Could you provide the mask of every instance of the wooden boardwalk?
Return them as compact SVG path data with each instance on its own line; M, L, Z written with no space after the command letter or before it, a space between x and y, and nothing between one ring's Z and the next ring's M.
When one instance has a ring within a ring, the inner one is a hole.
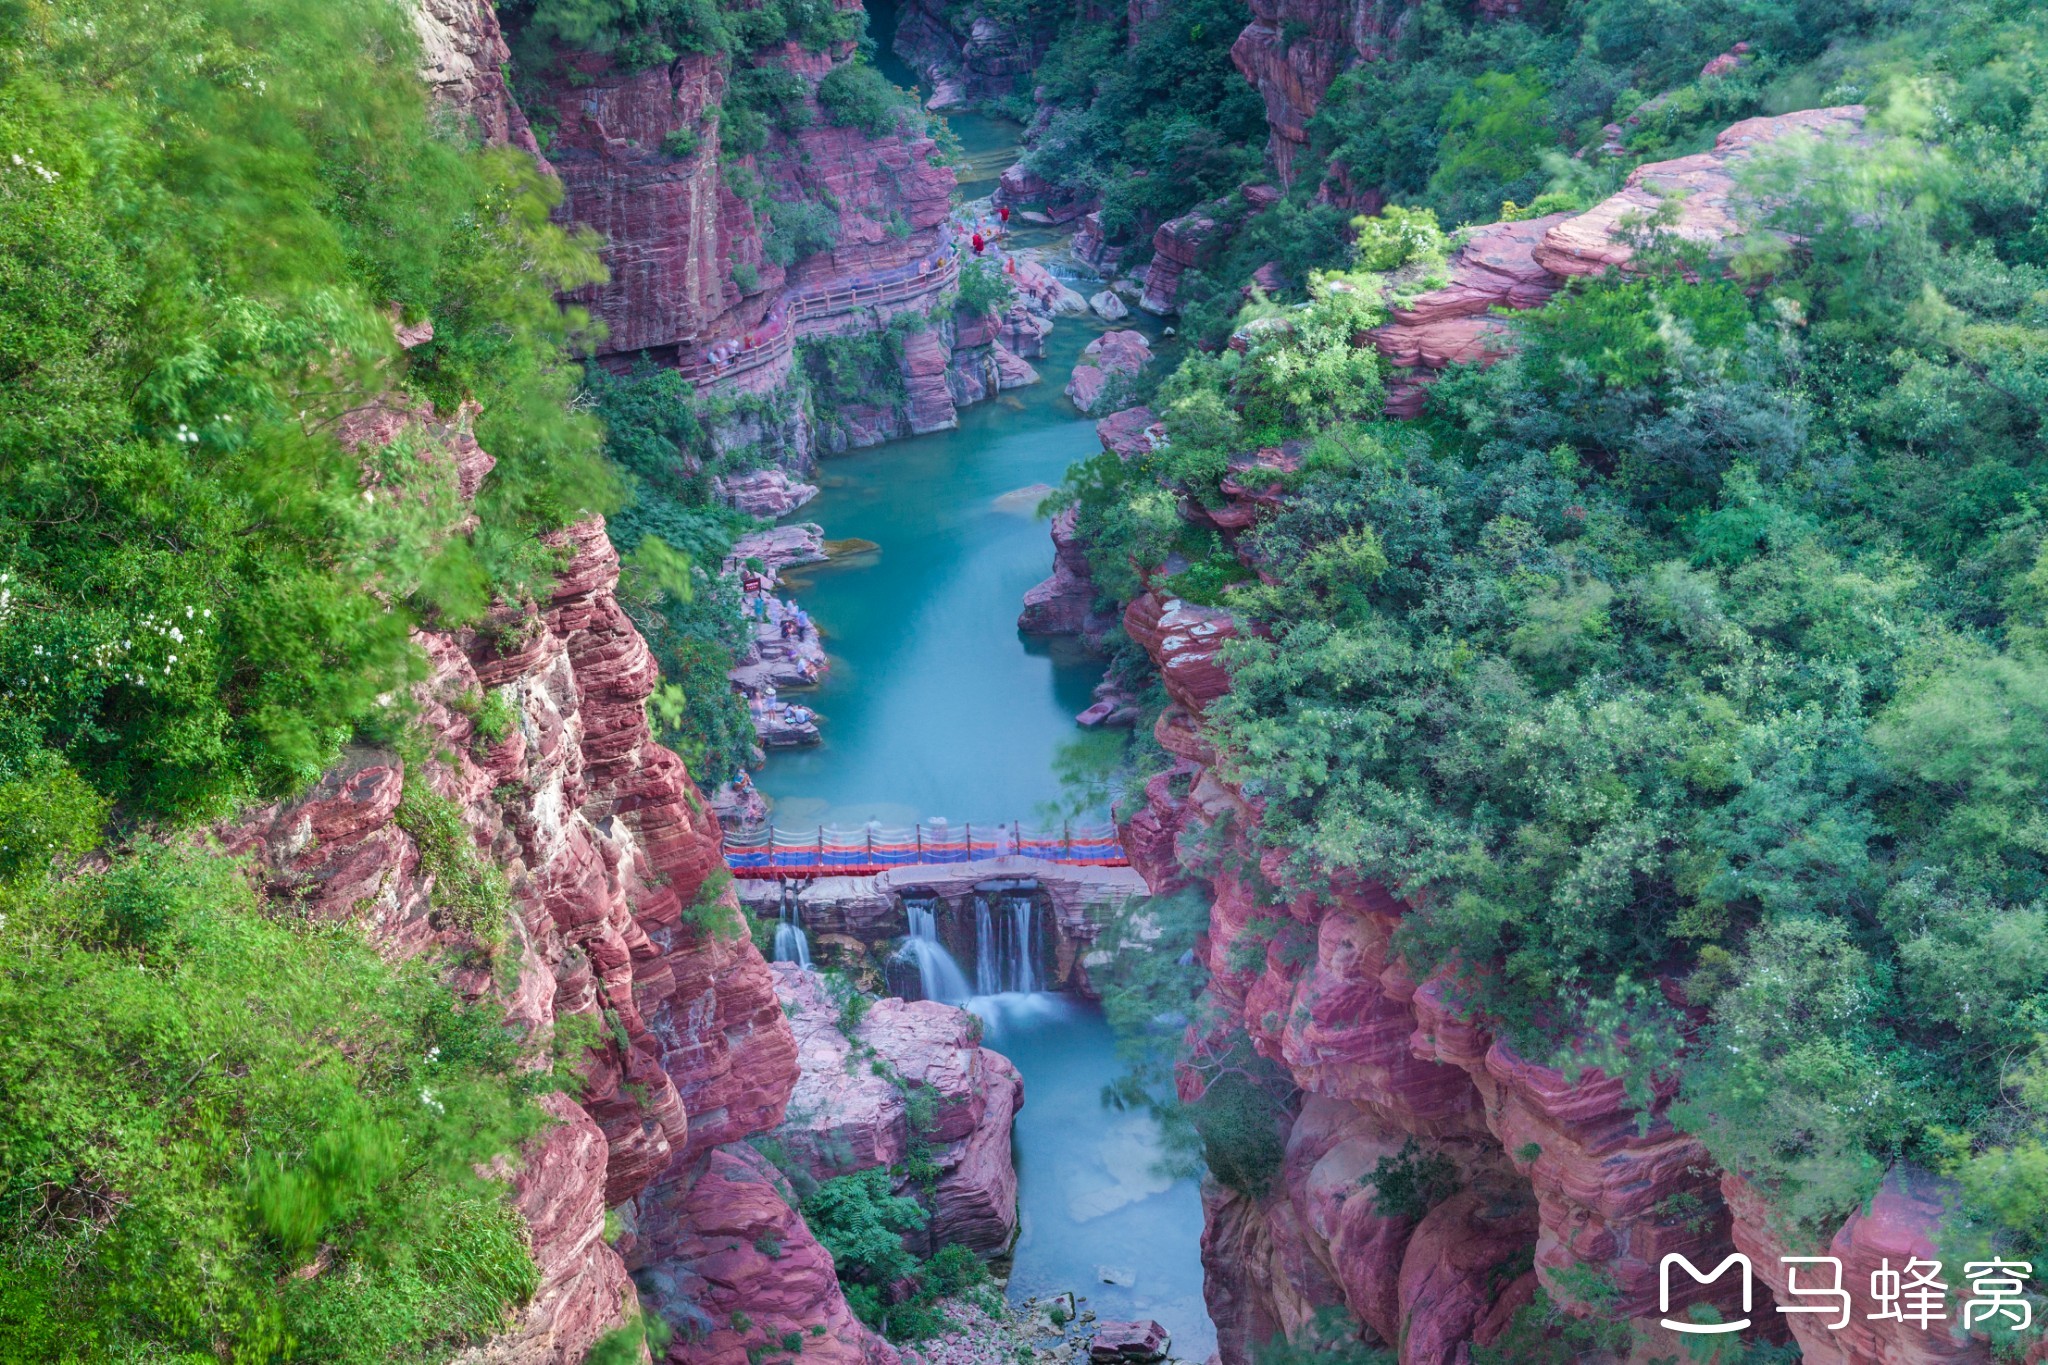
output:
M735 877L749 879L809 879L832 876L873 876L892 868L969 863L988 859L1017 857L1072 866L1129 867L1114 826L1064 826L1057 830L1028 829L1013 823L1006 825L916 826L909 830L884 830L871 826L856 830L820 828L797 832L775 829L729 833L723 846L726 864Z
M702 359L675 367L701 391L789 356L799 336L809 334L803 324L842 316L867 307L888 306L942 291L957 283L960 267L957 256L949 252L936 269L894 280L819 290L789 296L778 302L769 317L776 319L774 334L717 365Z

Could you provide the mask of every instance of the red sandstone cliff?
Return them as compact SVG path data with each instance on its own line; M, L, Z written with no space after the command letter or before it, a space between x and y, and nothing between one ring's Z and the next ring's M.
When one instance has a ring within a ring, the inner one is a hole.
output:
M1234 66L1257 87L1265 105L1269 133L1268 156L1284 185L1293 183L1295 155L1308 144L1307 126L1338 73L1359 61L1377 60L1398 31L1412 6L1411 0L1367 0L1337 7L1322 0L1249 0L1253 18L1230 49Z
M1465 1361L1471 1343L1490 1344L1540 1288L1567 1310L1633 1323L1659 1355L1682 1355L1681 1343L1659 1327L1659 1261L1675 1251L1707 1270L1738 1249L1757 1264L1757 1333L1797 1337L1809 1359L1843 1365L1990 1360L1987 1347L1897 1322L1862 1320L1835 1334L1774 1308L1793 1300L1777 1258L1788 1251L1765 1197L1714 1166L1704 1146L1664 1117L1674 1086L1658 1090L1645 1113L1597 1069L1570 1079L1463 1012L1447 979L1416 980L1392 945L1407 905L1384 887L1336 872L1319 892L1290 886L1286 860L1256 843L1262 810L1219 777L1201 716L1231 685L1219 648L1253 623L1147 591L1125 609L1125 630L1154 660L1171 701L1154 732L1176 764L1147 783L1143 803L1121 813L1126 849L1156 893L1195 883L1211 893L1205 962L1225 1032L1241 1030L1303 1090L1274 1187L1259 1199L1213 1187L1206 1197L1207 1295L1228 1365L1276 1332L1299 1333L1323 1306L1341 1305L1412 1365ZM1851 106L1748 121L1727 129L1711 152L1640 168L1620 193L1589 212L1477 229L1452 259L1448 284L1401 305L1370 340L1405 373L1389 388L1391 413L1419 412L1426 381L1445 364L1495 358L1513 339L1493 309L1536 307L1570 276L1630 266L1626 218L1683 191L1675 232L1712 249L1731 233L1735 162L1795 133L1856 135L1863 110ZM1941 1189L1928 1176L1895 1170L1869 1208L1847 1220L1824 1250L1842 1259L1846 1285L1859 1294L1881 1259L1934 1258ZM1415 1218L1385 1214L1371 1187L1374 1167L1408 1145L1454 1170L1460 1192ZM1234 461L1223 508L1184 507L1184 515L1233 539L1285 498L1261 470L1288 468L1290 456L1274 449ZM1671 1307L1721 1301L1679 1276ZM1191 837L1210 844L1225 818L1224 858L1196 856ZM1585 1297L1592 1284L1612 1286L1598 1306Z
M1459 363L1491 364L1512 348L1513 323L1501 314L1539 307L1571 278L1629 269L1636 251L1635 228L1666 203L1675 206L1674 222L1662 230L1682 242L1717 251L1741 235L1737 179L1741 163L1776 144L1798 137L1861 137L1863 106L1840 106L1744 120L1721 132L1710 151L1636 167L1621 190L1587 211L1474 227L1448 262L1448 284L1394 304L1389 321L1369 334L1375 346L1392 365L1385 410L1398 418L1421 415L1428 385L1443 368Z
M629 72L604 53L564 53L547 88L548 158L564 187L563 216L598 232L610 278L577 296L608 329L603 353L641 351L690 359L714 342L732 340L762 325L785 284L808 291L915 264L936 249L954 181L934 142L915 130L878 136L832 124L814 98L818 80L854 55L851 42L816 54L791 41L737 58L750 66L787 70L805 87L800 113L771 130L763 152L740 159L747 172L763 177L770 200L831 205L838 216L832 245L783 268L766 258L755 206L734 194L722 169L721 132L716 110L734 76L726 57L689 52L666 64ZM734 268L750 267L756 281L743 296ZM685 156L670 155L672 134L691 147Z
M581 1085L546 1104L558 1120L507 1173L543 1276L538 1293L506 1334L473 1355L479 1361L571 1362L633 1310L632 1268L660 1286L716 1284L695 1298L660 1292L650 1301L679 1327L698 1326L696 1310L724 1296L783 1305L785 1315L831 1328L812 1349L836 1361L893 1361L895 1355L848 1314L826 1255L781 1204L783 1258L713 1276L703 1263L751 1154L732 1145L781 1121L797 1077L796 1048L768 967L745 934L729 887L708 910L687 913L720 860L718 825L678 758L652 739L643 705L657 678L649 651L614 597L619 562L597 518L552 535L566 562L548 600L500 607L479 627L415 634L430 671L413 694L428 757L411 765L394 751L355 747L304 798L248 814L220 833L227 849L247 854L268 890L314 918L357 921L392 955L450 950L450 986L468 998L494 1000L542 1056L559 1020L580 1015L602 1025L580 1064ZM480 854L506 874L513 910L498 947L441 921L433 867L399 817L408 782L455 802ZM467 499L492 465L465 427L396 402L357 413L344 436L353 444L383 443L416 426L440 459L423 462L423 477L451 477ZM757 1332L733 1343L680 1330L670 1359L702 1363L768 1340ZM486 690L496 691L515 711L516 726L493 745L479 741L473 716ZM622 1212L628 1232L611 1245L602 1235L608 1206Z

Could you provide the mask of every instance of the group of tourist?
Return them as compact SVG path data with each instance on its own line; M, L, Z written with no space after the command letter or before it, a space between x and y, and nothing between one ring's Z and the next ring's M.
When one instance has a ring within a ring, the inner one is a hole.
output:
M970 239L973 254L978 257L982 255L988 245L999 238L1007 235L1007 224L1010 210L1007 206L998 206L998 223L992 227L981 218L977 218Z
M815 628L808 614L801 606L763 591L756 591L747 598L747 609L755 622L777 626L781 639L799 641L811 638Z
M772 720L779 720L784 727L795 728L811 723L815 714L811 709L794 703L780 700L773 682L764 682L760 690L748 698L749 715L759 729Z

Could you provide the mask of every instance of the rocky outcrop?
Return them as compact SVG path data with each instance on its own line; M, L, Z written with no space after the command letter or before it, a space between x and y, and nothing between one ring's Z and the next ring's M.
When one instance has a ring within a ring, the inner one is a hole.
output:
M1098 1323L1089 1345L1089 1359L1101 1365L1116 1365L1119 1361L1131 1365L1142 1365L1165 1358L1172 1340L1166 1328L1155 1320L1139 1321L1103 1321Z
M750 1146L736 1143L705 1152L635 1206L634 1229L623 1239L644 1304L677 1329L668 1359L690 1365L750 1365L794 1334L802 1343L803 1360L824 1365L902 1365L897 1352L852 1316L840 1290L831 1255L816 1241L797 1210L795 1193L769 1162Z
M414 0L412 13L422 49L421 75L439 105L456 112L477 140L489 146L513 146L539 159L541 154L525 114L513 98L504 74L510 55L491 0Z
M802 506L818 493L817 485L794 481L779 467L714 478L714 489L719 499L737 510L760 519L778 519Z
M1153 358L1151 348L1142 333L1132 330L1107 331L1083 349L1081 358L1071 372L1065 391L1067 396L1082 413L1091 413L1138 374Z
M1076 533L1077 509L1070 506L1054 515L1049 529L1054 547L1054 574L1025 592L1017 627L1026 633L1044 635L1080 635L1088 625L1096 595L1087 560Z
M1474 229L1448 262L1449 284L1408 299L1396 299L1389 310L1389 321L1369 333L1374 345L1393 367L1385 407L1390 416L1418 417L1426 402L1426 384L1435 372L1457 363L1489 364L1509 349L1510 324L1494 315L1496 309L1524 310L1541 306L1563 282L1534 258L1547 233L1572 216L1560 214L1522 221L1501 222Z
M1043 56L1050 33L1037 34L1020 25L1007 23L979 12L972 6L951 6L943 0L912 0L900 7L894 46L896 52L922 73L935 90L928 106L935 109L974 103L1014 93Z
M1258 90L1264 103L1269 130L1268 157L1284 184L1293 183L1295 157L1309 142L1307 127L1337 73L1359 60L1377 60L1412 7L1410 0L1370 0L1338 7L1319 0L1252 0L1253 21L1240 34L1230 51L1233 64Z
M1658 230L1719 255L1745 230L1737 200L1737 173L1740 163L1769 147L1799 137L1861 137L1863 107L1845 106L1742 121L1722 132L1711 151L1636 168L1623 189L1590 210L1475 228L1448 262L1449 283L1415 295L1394 294L1388 322L1368 335L1391 365L1385 410L1397 418L1419 416L1427 402L1427 388L1439 371L1453 364L1491 364L1514 348L1513 324L1501 314L1538 307L1572 278L1631 268L1647 218L1667 203L1675 206L1675 220Z
M1204 268L1218 256L1232 233L1232 224L1216 216L1212 210L1198 210L1161 224L1153 236L1153 256L1139 306L1159 316L1175 312L1180 279L1187 270Z
M1629 224L1645 220L1669 201L1678 200L1676 220L1665 230L1680 240L1716 250L1746 230L1738 215L1737 170L1741 163L1773 145L1798 137L1860 137L1864 122L1863 105L1805 110L1780 116L1746 119L1721 132L1710 151L1641 166L1631 172L1623 189L1590 210L1552 226L1533 250L1535 263L1558 277L1598 274L1610 268L1627 268L1636 251Z
M916 1143L926 1144L940 1175L926 1196L932 1219L920 1238L925 1252L954 1243L988 1256L1007 1250L1017 1227L1016 1175L1011 1156L1011 1121L1023 1101L1022 1081L1007 1058L979 1046L980 1022L963 1010L936 1002L875 1001L848 1037L839 1008L816 974L789 964L776 964L777 992L798 1039L801 1072L785 1121L775 1132L787 1156L817 1181L901 1161ZM911 1097L922 1092L931 1095L931 1127L913 1131ZM869 1049L890 1075L854 1058L855 1046Z
M1165 431L1149 408L1140 406L1121 410L1097 422L1096 431L1105 451L1126 460L1165 446Z

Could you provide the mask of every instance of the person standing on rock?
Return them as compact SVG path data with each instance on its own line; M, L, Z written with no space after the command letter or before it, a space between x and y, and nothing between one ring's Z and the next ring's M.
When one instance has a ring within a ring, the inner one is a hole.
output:
M973 252L977 257L984 253L985 239L979 231L972 235L971 242Z

